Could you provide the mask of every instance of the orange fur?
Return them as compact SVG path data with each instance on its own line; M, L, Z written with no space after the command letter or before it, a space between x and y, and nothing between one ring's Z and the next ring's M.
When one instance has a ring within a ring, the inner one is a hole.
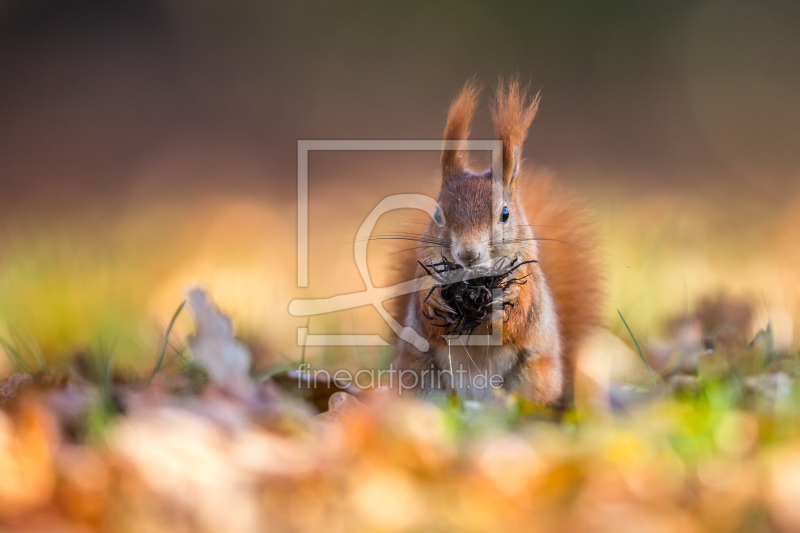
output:
M499 82L495 106L492 112L492 117L498 138L503 141L503 185L509 188L519 169L521 158L522 145L527 137L529 128L538 110L540 95L538 94L527 103L526 90L521 90L517 80L513 79L506 84L502 80Z
M472 120L477 104L480 89L473 80L469 80L465 85L460 93L452 103L449 110L444 135L444 141L464 141L468 139ZM459 150L444 150L442 154L442 164L443 178L446 179L465 171L469 160L469 153L463 149L463 143L459 143Z
M539 177L523 184L520 193L524 198L529 222L534 225L538 237L539 265L545 275L554 300L558 317L564 363L565 381L569 387L572 383L577 353L583 340L602 324L603 297L603 277L598 260L597 241L587 209L548 177Z

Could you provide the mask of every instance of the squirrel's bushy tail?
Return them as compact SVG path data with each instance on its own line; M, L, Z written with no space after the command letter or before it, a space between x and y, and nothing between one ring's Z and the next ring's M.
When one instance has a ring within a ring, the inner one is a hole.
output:
M603 290L603 279L598 261L597 242L591 217L584 206L555 184L549 176L537 176L523 183L520 191L528 218L538 242L540 266L545 274L554 299L559 323L566 374L566 383L572 383L577 352L581 344L602 322Z

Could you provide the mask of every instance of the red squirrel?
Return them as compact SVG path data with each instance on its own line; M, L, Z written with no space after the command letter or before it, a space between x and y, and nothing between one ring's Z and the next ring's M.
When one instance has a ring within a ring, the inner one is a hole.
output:
M469 334L446 340L429 318L442 309L435 290L426 301L428 290L409 294L400 301L408 325L428 341L431 349L424 353L400 338L396 343L394 366L406 387L425 395L455 390L460 397L480 399L495 397L498 391L520 391L523 396L539 404L560 405L570 401L577 352L581 344L601 322L602 293L595 238L585 209L545 178L522 184L520 174L522 146L539 105L539 97L528 98L516 80L499 84L492 115L497 137L502 141L502 192L492 195L492 171L476 172L468 168L468 154L460 142L457 150L442 151L442 181L438 201L440 209L426 229L415 252L418 262L410 262L402 274L405 280L427 275L422 265L440 262L443 257L467 269L488 265L499 260L527 262L514 272L515 277L527 276L524 283L510 286L503 297L515 305L507 309L502 327L502 345L471 344ZM468 82L450 106L444 134L445 141L466 141L480 92L473 82ZM474 331L472 335L486 335L490 328L486 325Z

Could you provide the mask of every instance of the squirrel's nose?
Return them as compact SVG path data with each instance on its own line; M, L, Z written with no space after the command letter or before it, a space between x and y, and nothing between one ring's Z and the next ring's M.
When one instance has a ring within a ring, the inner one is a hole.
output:
M469 248L458 250L455 255L457 260L462 266L467 267L472 266L476 261L480 255L479 251L477 249Z

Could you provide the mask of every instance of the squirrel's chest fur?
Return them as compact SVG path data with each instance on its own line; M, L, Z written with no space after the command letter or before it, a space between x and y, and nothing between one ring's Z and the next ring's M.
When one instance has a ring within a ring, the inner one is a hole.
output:
M483 327L470 336L462 336L451 340L449 345L439 346L433 349L433 357L438 368L452 371L452 383L448 372L443 373L442 386L455 390L459 397L470 399L487 400L492 399L518 365L519 355L517 348L508 345L490 346L485 341L486 333ZM479 334L482 338L480 344L475 339Z

